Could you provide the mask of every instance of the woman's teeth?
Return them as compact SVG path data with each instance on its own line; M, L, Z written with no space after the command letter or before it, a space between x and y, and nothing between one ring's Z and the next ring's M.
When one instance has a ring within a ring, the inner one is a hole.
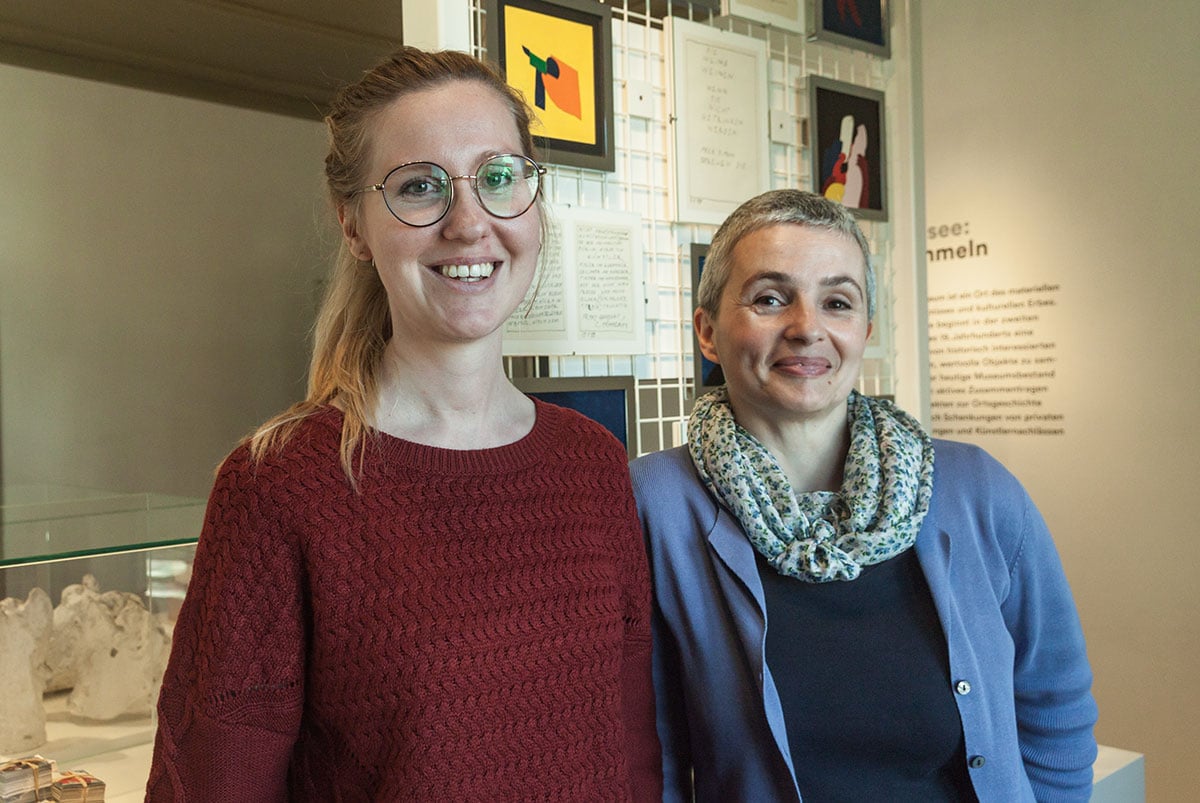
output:
M441 275L451 278L471 282L479 281L490 276L495 268L491 262L465 265L446 265L441 267Z

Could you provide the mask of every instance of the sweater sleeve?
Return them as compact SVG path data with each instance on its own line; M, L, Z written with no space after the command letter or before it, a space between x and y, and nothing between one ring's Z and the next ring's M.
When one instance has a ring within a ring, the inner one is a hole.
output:
M208 801L283 801L287 799L287 770L302 711L305 630L303 566L297 545L283 521L287 503L285 485L274 483L267 466L253 466L244 448L234 452L220 470L211 495L193 566L193 576L174 631L171 657L163 681L158 707L159 718L146 801L185 803Z
M1022 489L1023 512L1022 535L1012 561L1009 592L1001 608L1014 643L1014 686L1019 745L1026 772L1038 801L1087 801L1092 791L1092 767L1097 751L1093 730L1098 711L1091 692L1092 675L1086 653L1082 629L1061 562L1043 518Z
M627 470L622 468L623 501L622 512L622 554L625 558L626 594L625 632L622 662L622 694L627 737L627 759L630 769L630 794L633 801L661 801L663 785L661 754L656 725L652 664L651 609L651 594L647 561L638 517Z

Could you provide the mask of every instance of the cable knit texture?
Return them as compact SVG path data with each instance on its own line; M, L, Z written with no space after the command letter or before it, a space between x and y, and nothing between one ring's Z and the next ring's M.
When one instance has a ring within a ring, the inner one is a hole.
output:
M333 408L308 420L281 453L254 465L244 447L235 450L218 472L159 702L159 726L147 796L149 802L475 800L613 801L662 799L650 665L649 582L623 447L592 420L537 401L537 425L529 435L512 445L477 451L439 450L382 435L368 444L359 494L350 488L337 459L342 415Z

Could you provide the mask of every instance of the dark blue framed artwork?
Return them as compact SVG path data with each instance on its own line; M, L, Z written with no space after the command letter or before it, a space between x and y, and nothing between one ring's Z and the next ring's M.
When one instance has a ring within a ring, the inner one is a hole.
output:
M637 427L634 377L627 375L600 377L557 377L515 378L512 383L520 390L530 396L552 404L572 409L598 422L611 432L625 447L630 458L636 457L638 453Z
M816 0L812 35L819 39L865 51L884 58L890 58L890 18L888 0Z
M725 383L722 366L710 360L701 353L699 341L693 324L694 378L694 398L698 398L705 393ZM690 250L693 308L698 307L697 293L701 276L709 249L709 244L691 243Z

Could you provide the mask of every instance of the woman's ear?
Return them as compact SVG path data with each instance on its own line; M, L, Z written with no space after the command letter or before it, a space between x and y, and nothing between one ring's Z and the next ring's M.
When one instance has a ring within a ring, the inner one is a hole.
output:
M369 247L359 231L356 215L347 209L346 203L338 206L337 214L344 238L351 253L361 262L371 262L373 258Z
M713 321L708 312L699 306L694 313L694 326L702 355L712 362L720 365L720 359L715 345Z

